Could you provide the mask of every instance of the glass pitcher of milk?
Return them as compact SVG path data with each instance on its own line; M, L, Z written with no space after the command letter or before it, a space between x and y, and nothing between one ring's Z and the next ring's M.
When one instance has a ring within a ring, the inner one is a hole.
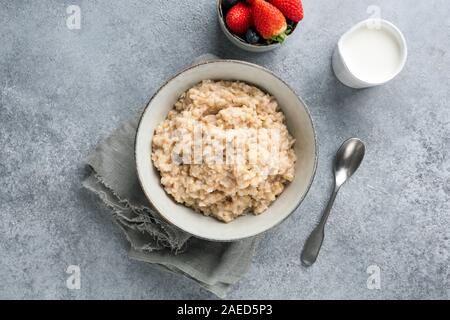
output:
M391 23L385 20L379 19L368 19L357 24L341 37L335 50L333 55L332 62L333 69L336 76L343 84L353 88L365 88L384 84L392 79L400 73L406 63L407 55L407 48L405 39L400 30Z

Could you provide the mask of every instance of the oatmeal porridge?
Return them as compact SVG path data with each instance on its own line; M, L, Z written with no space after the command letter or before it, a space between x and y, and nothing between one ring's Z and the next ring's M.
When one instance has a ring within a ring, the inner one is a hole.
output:
M219 81L205 80L183 93L165 119L156 129L152 141L152 162L160 173L162 186L176 201L194 209L202 214L216 218L224 222L229 222L246 213L262 214L283 190L286 184L293 180L296 157L293 148L294 140L287 130L284 114L279 110L277 102L274 97L249 84L237 81Z

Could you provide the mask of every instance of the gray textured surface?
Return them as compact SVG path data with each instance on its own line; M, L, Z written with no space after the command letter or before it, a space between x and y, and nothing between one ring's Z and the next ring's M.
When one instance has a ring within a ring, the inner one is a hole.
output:
M127 243L104 209L81 185L85 172L83 159L101 138L140 109L161 83L198 55L209 52L225 57L247 60L266 66L284 78L309 104L317 128L320 150L318 173L310 193L299 210L280 226L267 234L258 251L251 269L245 277L230 293L231 298L450 298L450 106L450 6L447 0L418 1L413 4L409 0L389 1L305 0L306 18L290 43L277 51L261 55L249 54L234 48L219 31L212 0L190 1L0 1L0 256L0 298L210 298L214 297L188 280L127 260ZM330 57L337 38L353 24L367 17L366 9L370 4L380 5L382 17L394 22L404 31L409 47L409 60L403 73L387 86L359 91L345 88L336 81L330 70ZM324 206L331 186L330 160L341 141L348 136L358 136L367 142L367 157L358 173L339 194L327 231L327 235L319 262L311 269L302 269L299 260L302 245ZM70 30L65 26L66 4L80 4L82 11L82 30ZM77 291L67 290L65 269L70 264L81 265L83 287ZM381 267L381 290L368 290L366 268L373 263Z

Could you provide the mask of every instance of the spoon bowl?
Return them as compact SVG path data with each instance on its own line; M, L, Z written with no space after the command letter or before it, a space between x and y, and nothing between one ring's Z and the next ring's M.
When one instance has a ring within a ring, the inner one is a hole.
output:
M346 181L350 178L359 167L364 157L365 153L365 145L360 139L356 138L350 138L343 143L337 152L334 163L334 170L335 174L336 186L340 187Z

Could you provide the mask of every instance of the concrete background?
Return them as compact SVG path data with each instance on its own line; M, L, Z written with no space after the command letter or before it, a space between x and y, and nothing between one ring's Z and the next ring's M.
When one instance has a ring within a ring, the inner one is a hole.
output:
M306 18L287 45L276 51L264 54L250 54L235 48L218 29L214 0L188 1L91 1L0 1L0 298L135 298L140 299L193 298L215 298L189 280L156 270L152 266L128 260L126 240L109 218L109 212L80 184L86 173L83 160L96 143L123 121L141 109L152 94L164 81L199 55L208 52L224 57L255 62L272 70L286 80L309 105L317 129L320 151L318 172L310 192L300 209L281 225L267 234L248 273L230 292L229 298L386 299L450 299L450 106L450 6L447 0L412 1L368 0L304 0ZM386 86L358 91L344 87L335 79L330 68L330 56L339 36L355 23L368 17L368 5L379 5L382 17L397 24L407 38L410 56L406 67L400 76ZM299 258L303 243L319 217L331 190L331 159L341 142L350 135L360 137L367 142L367 156L360 170L339 194L327 230L326 239L318 263L307 271L301 266ZM82 290L67 290L65 269L71 264L80 265L82 274ZM69 30L66 26L66 8L70 3L81 6L81 30ZM381 267L381 290L369 290L366 284L370 264Z

